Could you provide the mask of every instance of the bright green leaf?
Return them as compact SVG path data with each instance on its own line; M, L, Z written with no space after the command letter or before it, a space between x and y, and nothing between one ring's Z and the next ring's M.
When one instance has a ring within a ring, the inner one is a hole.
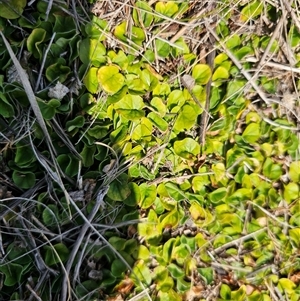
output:
M157 39L155 40L155 44L156 50L157 52L160 57L165 58L169 55L171 49L170 44L166 42L159 39Z
M190 129L195 125L198 115L199 112L195 109L195 106L189 105L187 104L182 107L182 108L179 112L179 113L174 125L174 131L179 132L183 131L185 129L189 130Z
M153 124L160 130L163 132L165 132L168 128L168 123L163 119L158 114L154 112L150 112L147 117L148 117Z
M194 202L190 207L189 210L192 218L197 226L202 227L204 227L208 225L213 222L214 218L210 211L200 206L198 203Z
M137 120L141 119L144 115L145 113L143 109L144 108L144 104L143 100L140 96L127 94L127 95L114 105L116 111L122 115L126 118L130 120Z
M299 185L296 183L292 182L284 186L284 194L283 194L285 201L289 204L296 199L299 198L300 194Z
M174 149L175 153L181 157L182 157L189 160L195 158L195 156L199 154L200 152L200 144L191 138L185 138L185 139L177 141L175 141L174 145Z
M229 73L227 69L221 66L217 68L213 74L212 78L212 82L213 81L224 79L228 79L229 77Z
M196 83L200 85L204 85L207 84L212 74L212 72L210 66L205 64L196 64L198 65L194 66L192 73L193 78L195 79Z
M141 194L141 199L140 204L141 208L145 209L150 207L154 202L156 198L156 187L153 185L149 185L145 183L144 183L139 186Z
M98 68L93 67L89 69L83 80L83 82L88 91L93 94L97 93L99 86L98 78L97 76Z
M255 143L261 136L260 131L260 127L258 123L250 123L246 128L243 133L242 136L245 142L251 143Z
M114 94L120 90L123 86L125 80L124 76L120 73L119 72L119 68L115 66L104 66L98 69L98 79L102 87L107 93Z
M245 6L244 7L241 12L240 20L244 22L246 22L250 19L252 19L260 15L264 7L262 2L260 1L255 0Z
M295 161L297 162L292 162L290 165L289 170L289 174L290 178L293 182L298 183L300 182L300 161Z

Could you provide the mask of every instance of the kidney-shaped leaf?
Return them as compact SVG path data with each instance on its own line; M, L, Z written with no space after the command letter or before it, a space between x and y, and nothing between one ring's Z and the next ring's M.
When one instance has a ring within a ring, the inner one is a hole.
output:
M248 4L242 9L240 19L242 20L240 21L246 22L250 19L254 18L260 15L263 9L263 5L261 1L254 1Z
M111 183L107 195L109 198L115 201L122 201L126 199L131 193L130 187L128 185L128 176L125 174L121 174L118 178Z
M200 146L196 141L191 138L186 138L180 141L175 141L174 146L174 150L177 155L185 159L191 159L195 157L200 151Z
M25 5L26 7L27 1L25 0L11 0L9 1L0 1L0 17L2 17L5 19L16 19L16 18L20 17L23 12Z
M144 111L142 110L144 106L144 103L141 97L139 96L134 95L130 95L128 94L115 104L115 108L117 112L124 116L126 118L132 120L137 120L144 116Z
M203 85L207 84L211 76L212 72L210 67L206 64L198 64L193 68L192 75L194 79L195 79L197 84L202 85Z
M124 76L120 73L119 72L119 68L115 66L104 66L98 69L98 79L102 87L107 93L114 94L120 90L123 86L125 80Z
M246 128L243 133L242 136L245 141L249 143L255 143L260 137L260 128L259 124L255 123L250 123Z

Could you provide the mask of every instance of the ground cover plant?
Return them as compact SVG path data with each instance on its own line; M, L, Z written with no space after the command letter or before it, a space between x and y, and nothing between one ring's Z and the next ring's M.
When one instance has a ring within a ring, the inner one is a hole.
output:
M0 0L0 253L0 300L223 300L251 301L288 300L300 300L300 225L299 94L300 26L298 15L298 1L129 1Z

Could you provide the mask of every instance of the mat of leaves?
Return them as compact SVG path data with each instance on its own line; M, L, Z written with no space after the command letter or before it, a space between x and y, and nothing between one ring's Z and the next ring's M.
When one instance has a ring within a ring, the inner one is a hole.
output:
M247 300L251 301L288 300L298 301L300 297L300 202L299 193L300 171L299 148L299 65L300 27L297 15L298 2L215 1L48 1L2 0L0 4L0 207L0 300Z

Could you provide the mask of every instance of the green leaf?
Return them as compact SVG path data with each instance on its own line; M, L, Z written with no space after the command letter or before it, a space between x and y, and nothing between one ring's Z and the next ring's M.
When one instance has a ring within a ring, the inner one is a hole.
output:
M160 216L160 224L162 228L175 228L179 223L180 217L178 209L176 208L177 209L173 210L170 212Z
M241 60L243 58L247 55L253 54L253 52L254 52L252 48L248 46L245 46L238 49L238 50L234 52L234 56L235 55L237 59Z
M68 154L61 154L57 157L57 161L62 170L70 177L73 177L78 174L79 163L72 155Z
M256 262L257 267L258 267L265 264L269 262L274 258L274 254L272 252L264 251L263 252L257 259Z
M180 278L185 276L185 274L184 270L176 265L177 264L172 263L167 265L167 268L173 278L176 279Z
M127 94L127 95L114 105L114 107L119 114L123 115L126 119L133 120L138 120L144 117L145 111L144 113L143 107L144 109L144 104L143 100L140 96Z
M10 262L12 263L2 265L1 263L0 266L0 270L5 276L4 285L9 287L13 286L18 283L20 283L22 275L23 266L15 263Z
M123 86L125 80L124 76L120 73L119 72L119 68L116 66L110 65L112 66L104 66L98 69L98 79L102 87L107 93L114 94L118 92Z
M246 22L249 20L254 18L260 15L264 7L262 2L260 1L255 0L248 4L242 9L240 19L241 21Z
M196 83L200 85L204 85L207 84L212 74L212 72L210 66L205 64L198 64L194 66L192 73L193 78L195 79Z
M191 254L190 250L187 245L185 245L181 244L181 245L174 247L172 253L172 257L170 257L174 260L176 260L177 264L179 264L181 266L185 265L184 264L191 255L190 252Z
M227 48L231 49L230 50L234 48L239 47L241 44L241 40L239 35L235 34L231 35L226 41L226 44Z
M45 256L45 263L49 266L51 266L57 264L61 262L63 263L67 261L70 253L67 247L62 243L58 243L54 245L50 247L51 246L46 246L44 247L46 251Z
M179 293L184 293L188 291L191 287L191 283L187 281L184 280L184 277L180 277L182 278L176 278L177 282L176 280L176 288ZM183 300L181 299L179 298L179 300Z
M284 194L283 194L285 201L289 204L293 201L299 198L300 194L299 185L296 183L292 182L284 186Z
M181 296L172 289L171 288L168 292L164 292L160 291L158 292L157 301L183 301L182 296Z
M49 82L60 81L58 82L63 83L71 72L71 68L65 65L65 61L63 59L59 59L56 63L51 65L47 68L45 73L46 75L46 77Z
M135 259L141 259L145 261L149 260L150 256L150 252L148 248L146 246L142 245L140 245L135 251L133 255Z
M155 6L155 11L163 15L165 15L169 17L172 17L178 10L179 9L177 4L173 1L161 2L163 1L158 1ZM160 19L159 17L156 18Z
M76 25L73 16L70 16L64 15L60 13L55 13L57 14L54 14L55 19L55 23L53 28L53 32L56 32L56 37L54 38L58 39L62 38L69 39L73 38L76 34Z
M149 185L145 183L144 183L139 186L141 194L141 199L139 204L141 208L145 209L150 207L154 202L156 198L156 187L153 185Z
M213 222L214 218L214 217L210 212L210 211L204 208L197 203L195 202L190 206L189 211L190 213L192 218L197 226L202 227L204 227L208 225Z
M263 174L271 180L278 180L282 174L282 169L280 165L278 164L274 164L271 158L266 158L265 162L263 166Z
M42 117L43 115L44 119L49 120L53 118L55 116L56 110L61 104L59 100L55 99L52 99L47 102L37 98L38 104L42 113Z
M186 100L184 97L183 91L175 89L169 95L167 101L167 106L170 110L171 111L174 107L178 107L179 108L183 106L186 101Z
M212 81L220 80L224 79L228 79L229 77L229 73L227 69L221 66L219 67L217 67L217 68L213 74L212 79Z
M32 162L36 161L36 159L31 147L27 145L22 145L22 143L18 143L16 146L16 150L17 149L14 161L18 166L23 168L28 167L30 166Z
M223 284L221 285L220 294L221 298L225 300L231 300L231 290L229 286L225 284Z
M221 65L222 63L227 61L228 60L228 56L224 53L221 53L216 56L214 61L215 65Z
M131 31L131 40L136 44L140 46L142 46L143 43L146 37L145 34L144 30L138 27L134 26L132 26Z
M260 127L258 123L250 123L246 128L243 133L242 136L245 142L251 143L255 143L260 137L261 136L260 131Z
M140 47L145 39L145 35L144 31L140 28L135 26L130 26L130 30L128 30L127 21L125 21L115 27L114 34L117 38L124 42L127 42L127 40L130 40L132 45L130 46L135 47L137 47L138 44ZM135 43L136 45L133 44Z
M125 53L121 50L120 49L118 53L112 60L112 62L118 65L124 70L124 69L126 70L128 66L129 62L128 58Z
M184 129L188 130L192 128L195 124L199 113L198 108L198 107L190 105L184 105L180 111L174 125L174 131L179 132L183 131Z
M91 22L88 22L85 26L85 30L86 34L90 37L99 40L97 41L101 41L105 39L105 33L104 35L101 31L101 28L103 32L107 28L108 22L105 20L101 19L94 15L93 14Z
M300 161L295 161L297 162L292 162L290 165L289 172L289 176L290 178L293 182L298 183L300 182Z
M82 128L85 122L85 118L82 116L78 116L76 117L72 120L67 121L66 126L67 131L70 132L77 128Z
M93 94L97 93L99 88L98 75L97 77L98 69L98 68L93 67L89 69L83 80L83 82L88 91Z
M44 41L46 37L46 32L44 29L40 28L35 28L28 37L27 40L27 47L28 51L32 53L35 58L40 59L42 58L43 53L43 49L41 45Z
M293 243L295 248L299 249L300 247L300 228L296 228L292 229L289 229L289 235L291 239L291 240ZM300 216L298 216L298 219L300 219Z
M206 284L206 285L210 285L214 280L214 276L213 269L210 267L206 267L208 268L199 268L197 269L199 273L202 277L204 280Z
M233 81L229 81L228 86L227 84L226 99L232 98L230 97L235 98L239 96L241 92L244 88L246 84L246 81L242 80L231 80Z
M90 146L86 145L84 145L84 147L81 153L80 154L83 160L83 166L88 167L92 166L94 162L94 157L96 149L96 146L94 145Z
M169 55L171 49L170 44L166 42L159 39L155 39L155 44L156 50L158 54L160 57L165 58Z
M140 285L140 281L148 286L151 284L152 280L151 273L145 262L142 260L137 261L137 262L133 268L133 270L130 277L134 281L135 285L139 287Z
M147 117L150 119L150 120L157 128L163 132L165 132L168 128L168 124L165 120L160 117L158 113L152 112L150 112Z
M88 294L89 294L95 290L99 289L99 285L98 281L92 280L86 280L77 285L75 290L77 298L80 298L85 299L87 295ZM105 277L105 281L102 281L101 285L102 287L106 287L107 283L111 284L113 283L115 279L110 273L106 273Z
M49 204L43 211L42 215L43 223L47 226L45 227L50 227L58 225L58 223L59 211L57 206L53 204Z
M7 247L6 252L7 250L7 258L17 264L25 265L26 264L32 262L32 259L28 253L25 247L25 246L20 245L17 241L12 243ZM1 267L1 263L0 265Z
M28 189L34 186L36 179L35 174L29 171L15 171L17 170L13 171L12 178L17 187L24 189Z
M109 238L109 242L112 246L112 247L118 251L120 251L124 250L126 242L127 241L123 238L117 237L118 236L114 236Z
M153 20L152 8L149 5L149 4L144 1L138 1L135 3L135 7L136 7L133 11L132 17L136 25L142 25L142 27L146 27L150 26Z
M108 191L107 196L111 199L115 201L123 201L127 198L128 198L131 193L131 190L129 186L128 185L128 176L125 174L121 174L120 176L111 183Z
M13 117L15 112L14 113L14 108L9 102L4 94L0 92L0 115L7 118L8 117Z
M278 282L278 287L281 293L285 293L290 294L294 292L296 287L296 284L294 282L289 279L285 278L280 278Z
M105 53L106 55L106 50L103 44L96 39L87 39L89 38L82 40L79 47L79 57L82 62L87 66L90 62L93 66L100 67L101 64L106 62Z
M268 46L271 40L271 37L267 36L266 37L262 37L260 41L261 45L261 47L265 50ZM272 44L269 50L272 53L277 53L279 49L279 45L277 41L275 39L272 43Z
M174 146L174 150L177 155L183 158L188 160L192 160L197 155L200 153L200 146L198 142L197 142L191 138L185 138L185 139L177 141L175 141Z
M212 167L212 171L214 172L214 176L217 182L219 182L223 180L225 177L226 179L226 169L223 163L216 163L218 164L213 164Z
M290 28L288 36L289 37L289 41L292 47L297 47L299 45L300 41L300 34L296 26L295 25L291 25Z
M27 2L26 0L10 0L8 1L1 1L0 4L0 17L2 17L5 19L14 19L19 18L22 14Z
M119 278L122 277L123 273L127 270L127 266L125 264L121 259L117 258L112 263L111 268L111 272L114 276Z
M127 184L129 185L128 186L131 191L130 195L125 199L124 200L124 204L126 204L128 206L135 206L139 203L141 199L141 195L139 187L136 183L131 182Z
M143 117L142 116L141 121L134 129L131 136L132 140L137 141L151 141L152 137L152 124L148 118Z
M163 282L159 282L157 283L157 287L158 291L165 292L166 292L170 291L171 287L172 289L174 285L174 281L171 277L167 277Z
M227 194L227 188L223 187L222 187L215 190L208 195L210 202L211 202L216 205L221 203L224 202L224 199Z

